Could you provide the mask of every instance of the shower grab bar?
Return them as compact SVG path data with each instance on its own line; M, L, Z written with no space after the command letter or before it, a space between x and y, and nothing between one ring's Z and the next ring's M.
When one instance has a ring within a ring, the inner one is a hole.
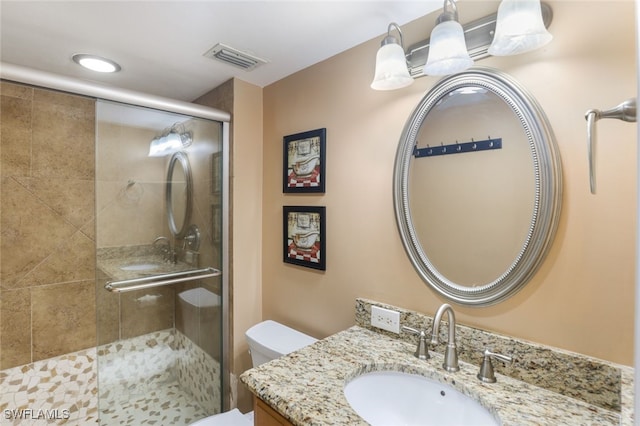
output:
M144 289L168 285L193 280L219 276L221 275L221 271L211 267L206 268L166 274L159 274L146 277L107 282L105 287L108 291L118 293Z
M612 109L601 111L594 109L589 110L584 114L587 121L587 137L589 168L590 188L591 194L595 194L595 149L596 129L595 124L597 120L604 118L613 118L622 120L628 122L637 122L636 111L636 98L628 99Z

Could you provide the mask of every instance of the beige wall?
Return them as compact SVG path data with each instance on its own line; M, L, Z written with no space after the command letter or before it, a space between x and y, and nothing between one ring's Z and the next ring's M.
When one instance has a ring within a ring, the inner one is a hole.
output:
M392 92L375 92L368 87L373 75L375 54L380 42L378 38L264 88L264 122L262 230L262 316L283 322L320 338L354 324L354 298L364 297L432 314L443 301L418 278L406 256L396 229L392 199L392 173L396 146L406 118L424 94L438 79L431 77L420 78L409 88ZM632 364L636 196L636 125L610 120L598 123L599 145L597 161L598 195L589 194L584 113L590 108L609 108L636 94L634 30L634 2L628 1L553 1L554 20L550 29L555 37L551 44L538 51L516 57L483 59L478 65L495 67L513 76L533 94L545 111L554 130L563 164L564 184L563 209L558 232L548 258L526 288L507 301L492 308L456 308L459 322L625 364ZM282 193L282 136L321 127L327 127L327 190L325 195L286 195ZM282 205L326 205L327 209L327 269L324 273L282 263ZM498 2L460 1L460 20L465 23L497 10ZM403 27L407 46L427 37L436 15L431 15ZM253 304L248 304L245 312L253 317ZM245 203L257 190L249 187ZM261 262L251 258L251 267ZM253 159L253 151L242 158Z
M234 97L233 120L234 131L232 156L233 160L232 183L234 196L232 205L233 213L232 235L233 243L233 325L234 373L238 374L251 367L251 363L244 334L246 330L262 319L262 248L260 244L263 227L262 187L263 167L262 124L263 108L262 89L236 79L234 83ZM250 396L243 387L238 387L238 405L243 411L251 408Z

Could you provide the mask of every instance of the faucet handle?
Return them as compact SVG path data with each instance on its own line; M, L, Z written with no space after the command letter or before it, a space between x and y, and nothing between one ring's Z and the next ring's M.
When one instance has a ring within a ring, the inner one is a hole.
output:
M406 326L402 326L403 330L419 336L417 348L414 354L416 357L422 360L426 360L430 358L428 351L427 338L426 334L424 330L418 330L411 327Z
M513 358L505 355L491 352L489 349L485 349L483 353L483 358L477 378L481 381L487 383L496 383L496 378L494 372L492 361L492 357L505 363L509 364L513 363Z

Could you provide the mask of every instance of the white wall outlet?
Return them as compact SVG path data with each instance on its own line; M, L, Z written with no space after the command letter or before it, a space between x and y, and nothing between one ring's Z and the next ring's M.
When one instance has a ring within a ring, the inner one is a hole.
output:
M371 306L371 325L378 328L392 332L398 334L400 333L400 313L397 311L387 309L375 306Z

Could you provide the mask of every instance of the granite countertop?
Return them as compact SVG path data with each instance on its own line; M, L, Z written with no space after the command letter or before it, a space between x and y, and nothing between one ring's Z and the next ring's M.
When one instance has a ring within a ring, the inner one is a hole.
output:
M448 384L477 400L505 425L619 425L621 420L621 414L496 373L498 383L488 384L480 382L476 377L478 366L460 362L460 372L448 373L441 368L443 358L441 354L431 352L432 358L425 361L414 358L415 345L358 326L354 326L286 356L247 371L240 376L240 380L257 396L295 425L367 425L350 406L343 393L344 386L348 381L365 372L381 370L396 370L419 374Z

